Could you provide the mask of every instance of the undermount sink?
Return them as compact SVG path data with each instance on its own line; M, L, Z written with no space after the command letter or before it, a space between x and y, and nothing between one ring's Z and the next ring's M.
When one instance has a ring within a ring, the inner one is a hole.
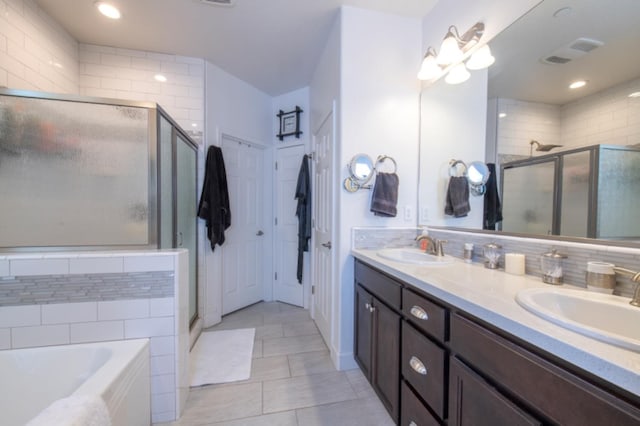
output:
M640 353L640 308L631 306L628 298L606 294L562 288L538 288L522 290L516 296L516 300L523 308L544 319L581 334L618 346L635 351Z
M441 266L448 265L454 262L454 258L450 256L437 256L425 253L424 251L418 249L406 248L390 248L388 249L382 249L377 251L377 255L386 259L404 263L424 265Z

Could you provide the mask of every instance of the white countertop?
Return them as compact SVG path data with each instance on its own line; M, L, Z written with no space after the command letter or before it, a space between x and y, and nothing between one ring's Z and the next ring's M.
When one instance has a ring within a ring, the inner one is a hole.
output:
M527 288L549 287L536 276L519 276L508 274L501 270L488 270L480 263L468 264L458 259L451 265L425 266L397 262L377 256L375 249L353 249L351 253L355 257L398 279L439 299L470 313L476 317L536 346L640 397L640 353L610 345L566 329L540 318L521 307L515 300L515 296L518 291ZM574 286L565 286L574 289L579 288Z

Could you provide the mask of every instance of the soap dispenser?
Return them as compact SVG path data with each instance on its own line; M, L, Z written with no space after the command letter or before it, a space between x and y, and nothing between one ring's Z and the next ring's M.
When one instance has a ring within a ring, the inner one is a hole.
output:
M552 249L551 251L543 254L541 256L542 281L548 284L559 285L563 283L563 259L567 258L565 254L558 253L556 249Z

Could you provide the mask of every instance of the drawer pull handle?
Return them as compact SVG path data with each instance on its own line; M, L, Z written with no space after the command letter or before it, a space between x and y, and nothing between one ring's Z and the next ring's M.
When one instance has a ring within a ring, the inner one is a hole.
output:
M410 365L413 370L422 375L427 375L427 370L425 366L417 357L413 356L412 356L410 360Z
M428 318L429 318L427 313L424 309L419 306L414 305L411 309L410 312L413 316L419 319L424 320L428 320Z
M365 307L370 313L371 313L375 311L375 309L371 304L367 303L366 302Z
M409 426L419 426L414 422L416 421L411 421L409 424Z

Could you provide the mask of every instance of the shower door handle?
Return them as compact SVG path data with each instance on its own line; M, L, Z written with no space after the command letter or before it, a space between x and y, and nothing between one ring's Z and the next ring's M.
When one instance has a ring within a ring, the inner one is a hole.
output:
M264 235L264 232L261 230L259 230L256 234L256 236L260 236Z
M177 245L178 247L182 247L183 245L183 234L182 232L178 232L178 236L177 241L178 239Z
M330 241L326 243L322 243L321 245L326 248L331 249L332 247L331 241Z

